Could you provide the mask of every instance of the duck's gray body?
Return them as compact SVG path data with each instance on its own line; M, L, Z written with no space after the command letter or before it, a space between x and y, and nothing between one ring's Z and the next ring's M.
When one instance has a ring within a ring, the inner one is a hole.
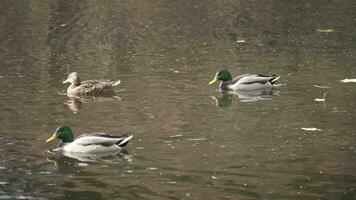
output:
M63 152L82 153L104 153L111 152L115 153L119 152L122 148L126 146L133 136L132 135L128 135L116 136L104 133L92 133L88 134L85 134L80 136L72 142L70 143L63 143L61 148Z
M223 90L237 90L235 91L241 90L239 91L248 90L256 90L267 89L271 89L273 85L280 77L281 76L274 76L276 75L269 76L257 74L244 74L236 77L230 81L220 83L220 89Z

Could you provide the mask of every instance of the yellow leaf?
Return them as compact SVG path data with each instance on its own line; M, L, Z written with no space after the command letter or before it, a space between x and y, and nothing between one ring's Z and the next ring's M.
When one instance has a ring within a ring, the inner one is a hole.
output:
M341 80L341 82L345 83L354 82L356 83L356 79L343 79L345 80Z
M330 33L336 31L333 29L318 29L315 31L322 33Z

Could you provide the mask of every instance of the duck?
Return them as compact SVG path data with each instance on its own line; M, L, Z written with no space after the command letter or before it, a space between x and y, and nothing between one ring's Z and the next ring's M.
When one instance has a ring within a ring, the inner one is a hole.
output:
M220 84L219 89L222 90L244 91L258 90L271 89L278 79L280 79L280 76L274 75L249 74L243 74L238 76L234 78L232 78L231 74L227 69L223 69L219 71L218 71L215 76L213 80L209 82L210 85L220 80Z
M63 81L63 84L67 83L71 83L71 84L67 89L67 94L68 96L73 95L96 95L112 93L114 87L118 86L121 82L120 80L115 81L107 80L89 80L81 82L79 74L77 72L74 72L70 73L65 81Z
M45 143L49 143L58 139L61 140L56 150L65 153L75 153L88 154L92 155L94 154L115 153L119 153L123 147L125 147L133 137L133 135L123 134L125 135L117 136L105 133L90 133L81 135L74 140L72 129L66 125L62 125L57 128L52 136L47 139Z

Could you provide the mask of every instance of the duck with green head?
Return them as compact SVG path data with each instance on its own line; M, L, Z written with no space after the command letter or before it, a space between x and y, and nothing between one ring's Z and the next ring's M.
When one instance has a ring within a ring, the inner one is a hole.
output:
M250 74L243 74L233 78L232 77L229 71L225 69L221 69L223 70L218 71L215 76L213 80L208 83L212 84L218 81L220 81L220 87L219 85L220 90L254 90L271 89L273 85L280 77L281 76L272 75Z
M133 136L126 135L116 136L105 133L94 133L84 134L75 139L74 139L72 131L70 127L65 125L61 125L63 126L58 127L55 132L51 137L46 140L46 143L59 139L61 142L59 145L59 150L64 151L62 152L79 153L91 154L100 153L106 153L110 152L117 153L124 147L126 146Z

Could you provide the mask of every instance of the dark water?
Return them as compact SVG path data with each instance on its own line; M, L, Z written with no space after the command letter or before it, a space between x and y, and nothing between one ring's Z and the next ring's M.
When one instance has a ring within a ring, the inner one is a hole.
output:
M0 199L264 199L356 199L356 143L355 136L356 84L339 82L346 78L356 78L356 11L356 1L319 0L291 1L278 0L266 1L247 0L233 1L0 1L0 157ZM76 134L99 131L119 134L125 132L134 133L134 138L125 151L116 156L98 159L70 158L48 152L44 140L61 124L69 124ZM233 74L250 73L278 74L282 77L272 92L256 94L220 94L216 86L207 85L220 68L228 68ZM99 78L121 79L122 83L115 98L89 98L84 100L70 99L62 94L67 87L61 83L71 71L79 72L83 80ZM325 93L325 101L315 101L316 97L322 99Z

